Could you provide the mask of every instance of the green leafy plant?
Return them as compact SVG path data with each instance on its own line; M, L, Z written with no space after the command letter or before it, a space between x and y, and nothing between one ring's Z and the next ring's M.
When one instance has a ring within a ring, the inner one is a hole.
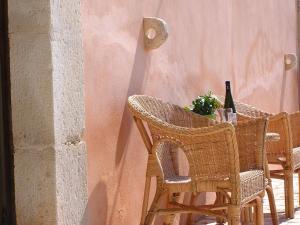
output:
M193 102L192 100L192 105L188 107L185 107L186 110L188 110L192 111L201 115L207 116L211 118L215 118L215 110L221 107L220 103L218 101L213 95L211 91L208 92L208 93L202 96L198 96Z

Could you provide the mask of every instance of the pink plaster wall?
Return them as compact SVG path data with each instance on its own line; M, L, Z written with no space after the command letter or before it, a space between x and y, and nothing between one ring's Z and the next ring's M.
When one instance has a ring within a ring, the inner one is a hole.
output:
M184 0L83 0L83 28L84 32L86 107L86 138L88 150L89 225L138 225L141 211L146 160L146 150L126 108L126 100L129 95L142 93L155 96L180 105L186 105L197 95L211 90L218 94L224 94L224 80L231 80L233 85L233 94L235 98L255 105L268 111L277 112L282 108L288 111L295 111L298 107L296 69L283 76L283 53L296 53L296 14L294 0ZM142 21L143 16L155 16L163 18L169 25L170 36L166 43L157 50L147 52L143 50ZM285 100L281 107L280 103L281 97Z

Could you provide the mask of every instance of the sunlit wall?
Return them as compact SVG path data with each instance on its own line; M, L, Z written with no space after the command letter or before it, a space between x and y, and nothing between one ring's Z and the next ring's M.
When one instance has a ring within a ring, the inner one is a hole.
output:
M89 225L139 225L141 210L147 157L146 150L126 107L127 97L133 94L145 94L155 96L180 105L186 105L196 96L211 90L218 94L224 94L224 80L232 80L234 98L257 106L262 109L273 112L282 110L293 111L298 108L298 94L296 68L283 75L283 54L296 52L296 13L294 0L184 0L82 0L85 61L86 137L88 151ZM169 37L166 43L157 50L145 51L143 45L142 20L144 16L155 16L163 18L169 24Z

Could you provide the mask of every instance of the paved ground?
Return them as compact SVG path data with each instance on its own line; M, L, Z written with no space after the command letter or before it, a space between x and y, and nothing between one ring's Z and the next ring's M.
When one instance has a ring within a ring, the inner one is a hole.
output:
M274 193L276 201L276 204L280 222L281 225L300 225L300 212L298 196L299 191L298 190L298 178L296 174L294 177L294 190L295 194L294 197L295 201L294 201L296 209L295 212L295 218L290 220L286 220L285 218L284 211L284 197L283 186L283 182L284 181L275 179L271 182L273 182ZM266 196L264 200L264 209L265 221L265 225L272 225L269 208L267 196ZM201 225L208 224L212 225L216 224L214 218L204 217L199 220L195 225Z

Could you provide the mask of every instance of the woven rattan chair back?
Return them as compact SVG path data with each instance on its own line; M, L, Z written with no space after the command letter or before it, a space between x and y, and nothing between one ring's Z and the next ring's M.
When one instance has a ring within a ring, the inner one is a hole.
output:
M169 103L164 102L160 99L149 96L143 95L135 95L129 97L128 101L129 105L129 109L133 112L135 116L147 122L150 122L150 124L158 122L165 122L176 126L185 127L195 128L208 126L212 124L212 121L205 117L203 117L193 113L185 111L184 109L176 105Z
M295 148L300 147L300 115L299 117L300 113L299 112L295 112L290 114L290 118L291 124L290 122L291 127L292 137L293 147Z
M175 152L179 146L177 144L168 142L161 143L160 151L156 153L152 152L153 138L154 140L157 136L154 131L156 131L155 127L159 127L162 123L168 128L168 124L180 127L193 127L195 128L205 126L209 126L214 123L205 117L199 116L196 114L189 112L187 112L180 107L174 104L166 103L159 99L150 96L142 95L135 95L129 97L128 101L128 105L130 110L134 116L135 121L136 121L144 142L152 158L156 154L157 154L160 167L162 170L160 175L164 177L168 177L175 176L178 172L178 167L174 164L176 156ZM152 169L153 175L158 173L158 169ZM153 162L152 168L155 168L156 163ZM150 131L150 134L146 131Z
M242 150L238 152L239 154L240 170L241 172L255 169L258 170L264 170L264 156L263 154L265 146L266 118L261 118L254 120L243 120L243 122L238 122L238 125L236 127L236 133L238 144L238 148Z
M278 158L282 157L286 157L288 162L289 166L293 167L292 164L292 137L291 130L289 125L289 121L288 114L284 112L270 117L269 122L268 131L270 132L274 132L280 134L280 140L279 140L275 142L271 142L267 143L266 147L268 158L270 163L278 163Z
M262 111L264 110L260 110L252 106L238 101L234 101L235 107L238 114L240 115L241 119L246 119L250 117L255 117L253 118L262 117L273 115L267 112ZM216 95L217 98L222 105L225 101L225 97L224 96Z
M291 139L290 131L288 123L288 117L287 113L280 113L276 115L264 111L256 108L250 105L238 101L234 101L237 113L238 120L247 120L252 118L269 117L269 122L267 130L269 132L280 133L280 140L276 142L270 142L266 144L266 151L270 162L274 160L277 161L277 158L283 156L285 157L291 155L291 142L290 137ZM223 96L222 96L216 96L222 105L225 99Z

